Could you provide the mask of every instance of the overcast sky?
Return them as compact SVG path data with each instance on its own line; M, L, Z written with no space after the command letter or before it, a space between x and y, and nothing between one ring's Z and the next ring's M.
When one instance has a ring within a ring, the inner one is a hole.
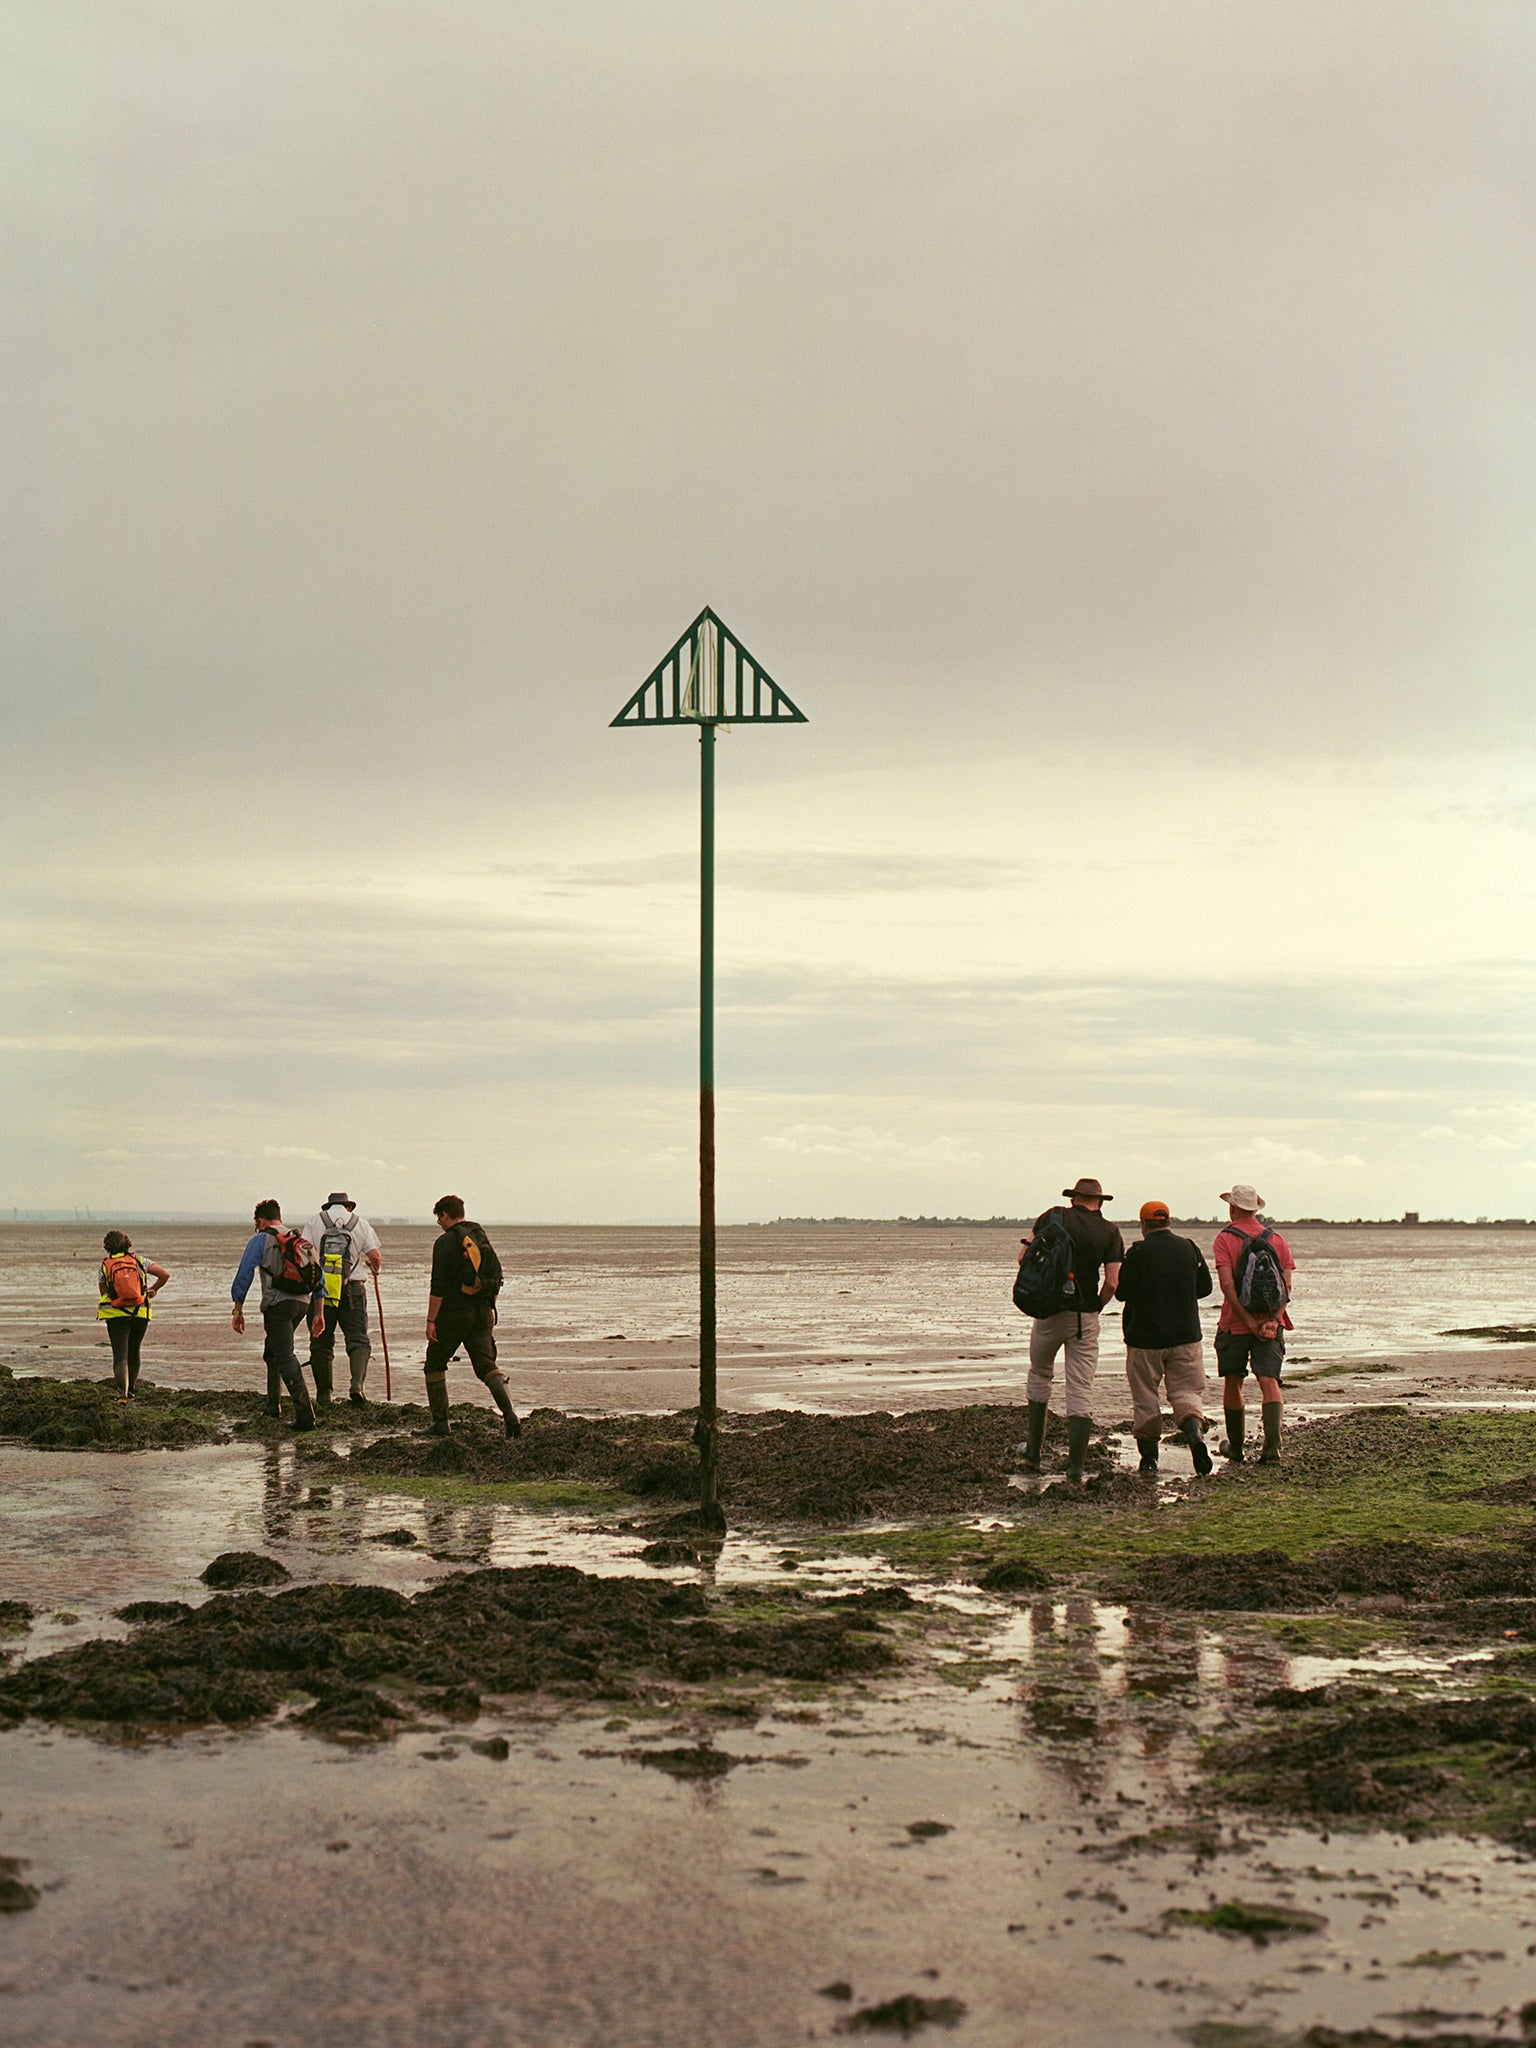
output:
M1536 1214L1536 403L1536 16L1525 0L1216 0L520 5L514 0L12 0L0 25L5 187L0 796L0 1204L234 1210L269 1192L301 1211L339 1184L378 1214L423 1213L446 1187L494 1217L586 1221L687 1217L693 1200L697 742L686 732L609 732L607 721L704 603L712 604L812 721L720 742L721 1204L725 1215L1028 1211L1080 1173L1205 1214L1234 1176L1255 1181L1278 1214Z

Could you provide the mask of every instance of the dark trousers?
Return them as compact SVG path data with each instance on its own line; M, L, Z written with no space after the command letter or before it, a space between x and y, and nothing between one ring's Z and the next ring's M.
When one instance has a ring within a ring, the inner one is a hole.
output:
M277 1400L279 1384L285 1385L297 1404L308 1399L294 1345L295 1333L308 1314L308 1302L301 1300L273 1301L261 1309L265 1333L263 1355L267 1373L267 1394L269 1400Z
M428 1343L424 1369L428 1376L445 1376L448 1363L462 1345L477 1377L485 1382L496 1369L497 1351L494 1329L494 1304L486 1301L470 1301L463 1304L445 1303L436 1320L437 1338Z
M140 1368L140 1352L148 1318L124 1316L113 1316L105 1319L112 1352L114 1378L121 1393L133 1392Z
M343 1284L340 1302L326 1301L323 1335L311 1336L308 1361L318 1395L328 1399L331 1390L335 1341L338 1325L342 1332L349 1364L352 1390L361 1393L371 1355L371 1344L368 1331L366 1283L359 1281L348 1281Z

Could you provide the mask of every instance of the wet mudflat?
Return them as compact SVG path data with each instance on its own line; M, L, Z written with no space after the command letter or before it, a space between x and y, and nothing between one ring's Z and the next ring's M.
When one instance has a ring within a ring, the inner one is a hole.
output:
M740 1416L728 1435L733 1531L720 1550L686 1536L687 1422L536 1414L513 1445L465 1409L449 1445L406 1434L412 1417L368 1412L298 1439L224 1396L190 1408L214 1439L161 1450L0 1445L0 1481L20 1507L0 1579L8 1660L0 1680L0 1857L27 1901L0 1919L0 2012L17 2042L747 2043L816 2038L1189 2042L1224 2048L1355 2040L1519 2041L1521 2007L1536 1996L1536 1722L1530 1666L1536 1659L1535 1419L1527 1414L1357 1410L1292 1430L1285 1466L1196 1485L1173 1447L1155 1484L1125 1474L1122 1440L1105 1431L1088 1488L1010 1484L1016 1414L995 1407L893 1417ZM35 1383L25 1394L35 1433L52 1397Z

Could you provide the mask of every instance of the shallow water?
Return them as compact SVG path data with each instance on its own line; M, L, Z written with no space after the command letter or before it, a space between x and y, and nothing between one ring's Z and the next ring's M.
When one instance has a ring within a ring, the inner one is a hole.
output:
M737 1408L782 1405L847 1410L1018 1397L1023 1383L1028 1327L1009 1300L1018 1234L998 1228L778 1227L726 1228L720 1237L721 1400ZM508 1275L498 1339L520 1401L583 1410L682 1407L693 1398L696 1251L693 1233L682 1229L503 1228L494 1233ZM1299 1270L1291 1367L1435 1355L1496 1361L1500 1370L1530 1379L1536 1352L1444 1337L1450 1327L1529 1323L1536 1312L1536 1230L1312 1227L1289 1232ZM0 1225L0 1361L25 1370L106 1375L106 1339L93 1318L101 1231L95 1226ZM255 1386L261 1382L259 1326L239 1340L228 1329L228 1286L247 1232L227 1226L143 1226L136 1247L174 1270L145 1345L145 1376L166 1385ZM396 1226L382 1232L386 1261L382 1292L397 1398L418 1398L431 1229ZM1104 1319L1100 1374L1123 1400L1122 1349L1115 1310ZM384 1385L375 1310L371 1386ZM481 1394L461 1364L454 1380L463 1399ZM1209 1249L1211 1229L1191 1233Z

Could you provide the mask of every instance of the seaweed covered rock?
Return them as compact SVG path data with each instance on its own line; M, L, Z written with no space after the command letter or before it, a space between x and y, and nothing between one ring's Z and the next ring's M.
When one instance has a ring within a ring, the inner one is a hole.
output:
M204 1583L219 1590L270 1586L287 1583L292 1575L281 1563L259 1553L232 1551L219 1554L204 1569L200 1576Z
M0 1380L0 1437L18 1439L37 1449L130 1451L154 1448L182 1449L224 1440L228 1433L224 1417L206 1395L186 1394L178 1390L143 1389L132 1404L119 1404L112 1381L7 1376Z
M411 1597L380 1586L302 1585L274 1594L220 1594L178 1619L141 1629L128 1642L94 1641L24 1665L0 1679L0 1717L164 1728L253 1721L274 1713L285 1698L308 1697L301 1723L319 1732L354 1736L388 1734L420 1709L464 1719L478 1711L482 1695L514 1695L544 1689L575 1695L625 1697L644 1681L705 1682L749 1673L820 1681L888 1668L897 1657L882 1625L861 1609L786 1597L780 1616L768 1618L742 1593L707 1598L700 1588L650 1580L589 1576L570 1566L483 1569L453 1576Z

